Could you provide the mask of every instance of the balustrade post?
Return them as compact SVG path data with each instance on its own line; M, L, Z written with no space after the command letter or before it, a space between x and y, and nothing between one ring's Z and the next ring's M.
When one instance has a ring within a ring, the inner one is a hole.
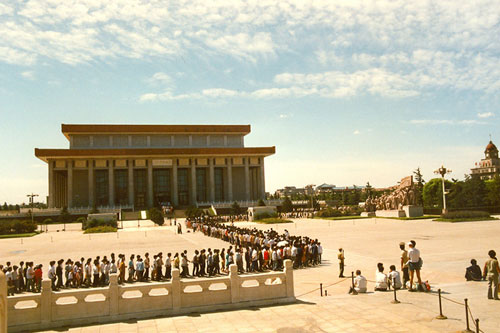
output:
M41 299L40 303L41 315L41 320L42 326L50 324L52 320L51 316L52 314L52 297L51 280L46 278L42 280Z
M7 282L5 274L0 270L0 332L7 332L7 309L8 305L7 300Z
M110 274L109 281L109 313L111 317L117 316L119 313L119 296L118 278L118 274L116 273L112 273L114 274Z
M171 272L172 276L171 282L172 286L172 307L174 311L179 310L181 307L181 292L182 294L180 279L180 273L179 269L174 268Z
M229 275L231 288L231 303L238 303L240 300L240 278L238 274L238 272L237 265L233 264L232 263L229 267L230 271Z
M286 290L286 294L287 298L294 298L294 286L293 269L293 265L291 260L287 258L284 262L284 266L285 266L284 270L285 276Z

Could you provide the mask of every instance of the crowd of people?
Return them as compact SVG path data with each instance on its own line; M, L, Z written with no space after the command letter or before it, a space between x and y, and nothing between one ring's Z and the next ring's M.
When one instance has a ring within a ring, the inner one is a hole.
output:
M416 242L412 239L408 244L409 250L405 250L405 245L404 241L399 244L401 252L400 261L400 266L403 277L401 280L401 273L397 270L396 265L390 265L388 274L384 272L385 268L383 263L378 263L375 275L375 281L374 291L386 291L391 289L391 287L395 289L407 289L411 292L416 290L421 291L430 291L430 286L428 282L422 283L420 272L423 264L423 261L420 255L420 251L416 248ZM355 292L360 293L365 293L367 290L367 284L368 280L362 275L360 270L357 270L354 280L354 287L350 288L349 293ZM414 283L415 274L418 282ZM341 248L339 251L342 251L342 258L343 256L343 252Z
M283 268L283 260L288 259L292 259L294 269L318 265L321 264L321 258L323 251L321 244L317 239L311 239L305 236L293 236L286 230L281 234L271 228L265 231L255 228L238 227L233 224L222 224L210 218L199 218L186 221L186 226L196 232L200 232L209 237L214 237L230 243L235 247L231 254L242 259L236 261L239 271L243 271L243 257L245 260L246 271L260 271L268 269L279 270Z
M236 264L239 273L251 273L283 270L285 259L292 259L294 268L301 268L320 264L323 250L320 242L306 237L290 235L287 230L281 234L272 229L264 231L253 228L242 228L224 224L215 219L201 218L186 221L186 225L195 232L201 232L206 236L218 238L231 244L227 248L217 249L211 248L196 250L189 256L187 249L179 253L169 253L165 255L161 252L153 255L147 253L143 255L133 254L127 257L123 254L112 253L108 256L98 256L94 258L64 259L50 262L46 275L51 281L52 290L56 291L68 288L80 288L101 287L109 285L110 275L114 273L118 274L118 284L124 283L171 280L173 268L180 269L180 277L209 277L229 273L230 264ZM8 261L5 266L0 266L7 276L9 295L25 292L40 292L43 273L43 264L36 265L32 262L21 262L17 266ZM176 225L182 230L181 224Z

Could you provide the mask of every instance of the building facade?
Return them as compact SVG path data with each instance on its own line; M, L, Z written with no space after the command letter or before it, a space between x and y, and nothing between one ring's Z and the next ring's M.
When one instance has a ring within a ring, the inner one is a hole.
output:
M49 208L120 207L139 209L170 203L175 206L206 205L217 202L247 201L265 199L265 181L264 158L275 153L275 147L244 147L244 138L250 131L250 125L80 125L62 124L62 132L69 142L69 149L35 149L35 156L46 162L48 166L49 189L48 204Z
M494 143L490 139L490 141L486 147L484 152L485 156L480 162L475 163L475 167L471 169L471 175L480 177L482 179L493 179L495 176L500 174L500 160L498 156L498 150Z

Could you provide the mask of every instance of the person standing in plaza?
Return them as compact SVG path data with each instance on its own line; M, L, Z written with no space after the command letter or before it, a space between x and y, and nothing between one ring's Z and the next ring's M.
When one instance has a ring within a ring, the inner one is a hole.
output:
M410 274L410 284L409 291L411 292L415 291L413 287L414 274L416 273L418 282L417 290L422 290L422 283L420 273L422 262L420 255L420 251L416 247L416 242L412 240L408 244L410 249L408 252L408 259L409 259L408 263Z
M171 259L171 253L167 253L167 256L165 264L166 269L165 270L165 277L167 280L171 279L171 264L172 266Z
M404 242L400 242L399 247L400 245L401 253L400 257L401 261L401 270L403 274L403 289L405 289L408 281L409 281L409 277L408 260L408 251L405 250L405 244Z
M339 262L339 278L344 278L345 276L343 275L344 271L345 263L345 257L344 250L341 248L339 248L338 258Z
M145 253L144 265L145 267L143 279L144 281L148 281L149 279L150 262L149 253Z
M483 278L487 278L488 282L488 299L492 299L499 300L498 293L498 289L499 277L500 269L498 261L496 258L496 252L493 250L489 250L488 254L490 258L486 262L483 271Z
M48 277L51 281L51 287L53 291L55 291L57 290L56 285L56 274L55 261L52 261L48 264L50 264L49 272L48 273Z

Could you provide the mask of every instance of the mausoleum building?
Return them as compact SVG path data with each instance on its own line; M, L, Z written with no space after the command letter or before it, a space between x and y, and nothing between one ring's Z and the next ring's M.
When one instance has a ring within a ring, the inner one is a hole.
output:
M250 131L250 125L100 125L62 124L62 132L69 142L69 149L35 149L35 156L48 163L48 208L123 207L139 209L170 203L175 206L206 205L218 202L251 201L265 198L265 181L264 158L275 153L275 147L244 147L244 138Z

